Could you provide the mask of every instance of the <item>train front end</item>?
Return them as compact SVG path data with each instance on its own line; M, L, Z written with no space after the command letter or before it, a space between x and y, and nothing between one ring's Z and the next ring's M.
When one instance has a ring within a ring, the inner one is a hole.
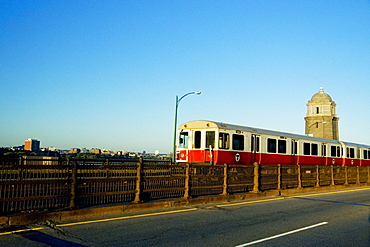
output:
M214 163L217 157L215 157L217 153L214 149L215 147L216 135L218 126L215 123L207 121L193 121L182 124L178 129L178 135L176 149L176 162L201 163Z

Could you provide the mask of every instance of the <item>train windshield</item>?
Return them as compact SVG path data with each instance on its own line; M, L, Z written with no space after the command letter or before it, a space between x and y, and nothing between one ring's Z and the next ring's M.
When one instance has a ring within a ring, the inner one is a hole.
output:
M182 148L188 148L188 132L181 132L179 138L179 147Z

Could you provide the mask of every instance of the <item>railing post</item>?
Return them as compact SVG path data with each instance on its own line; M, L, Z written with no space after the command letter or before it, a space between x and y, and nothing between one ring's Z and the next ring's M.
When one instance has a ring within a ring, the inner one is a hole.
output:
M222 195L224 196L228 195L228 165L226 164L224 164L224 170L223 168L224 173L223 176L224 174L223 179L224 177L223 184L223 190Z
M302 179L301 170L301 166L299 165L297 165L297 171L298 175L297 173L298 179L298 187L296 188L301 189L302 187Z
M316 165L316 182L315 187L320 187L320 170L319 165Z
M357 166L357 177L356 184L359 185L360 185L360 168L361 167Z
M24 159L21 155L19 158L18 165L19 163L18 174L17 181L21 181L23 178L23 167L22 167L24 163Z
M18 161L18 165L23 165L23 160L24 160L23 156L20 156Z
M190 166L187 162L185 170L185 181L184 196L181 198L185 199L189 199L190 197L189 193L190 189L189 183L190 179Z
M133 202L133 203L137 203L141 202L141 186L142 174L142 170L143 158L141 157L140 156L139 161L137 164L137 168L136 183L136 189L135 198Z
M251 192L256 192L254 193L260 192L260 184L261 178L260 165L256 162L253 163L254 167L254 184L253 191Z
M335 186L335 182L334 171L334 167L335 166L331 165L331 186Z
M69 208L75 208L76 206L76 201L77 183L77 162L73 162L72 165L71 177L72 181L71 186L71 194ZM67 158L67 165L70 165L70 160L71 159Z
M109 159L106 159L104 163L106 175L106 177L104 178L109 179L110 168L109 167Z
M345 173L345 181L344 185L348 185L349 184L348 181L348 167L346 166L344 167Z
M278 171L276 172L278 172L278 176L277 178L278 182L277 187L278 190L281 190L282 184L282 169L281 164L278 164L278 168L277 166Z

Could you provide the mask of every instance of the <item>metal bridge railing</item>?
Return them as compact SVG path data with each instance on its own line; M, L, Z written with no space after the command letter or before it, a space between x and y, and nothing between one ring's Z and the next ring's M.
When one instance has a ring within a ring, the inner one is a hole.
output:
M136 160L100 159L75 159L40 157L16 157L0 156L0 214L5 215L18 212L72 208L111 203L131 202L136 203L150 200L166 198L181 198L185 199L205 195L242 193L295 188L357 184L370 184L370 167L314 166L287 166L283 165L271 166L255 164L246 166L234 165L186 164L173 164L169 161L144 160L140 158Z

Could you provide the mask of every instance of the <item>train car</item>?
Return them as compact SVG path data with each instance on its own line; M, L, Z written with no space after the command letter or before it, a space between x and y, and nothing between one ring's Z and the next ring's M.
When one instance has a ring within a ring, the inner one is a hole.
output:
M333 140L318 138L302 135L256 128L223 123L211 121L200 120L198 121L190 121L179 126L178 133L178 137L176 157L176 162L221 164L237 164L246 165L256 163L267 165L325 165L370 166L370 146Z
M344 165L349 166L370 166L370 146L368 145L359 144L347 142L342 142L345 148L346 153L345 151L344 157L345 163Z

